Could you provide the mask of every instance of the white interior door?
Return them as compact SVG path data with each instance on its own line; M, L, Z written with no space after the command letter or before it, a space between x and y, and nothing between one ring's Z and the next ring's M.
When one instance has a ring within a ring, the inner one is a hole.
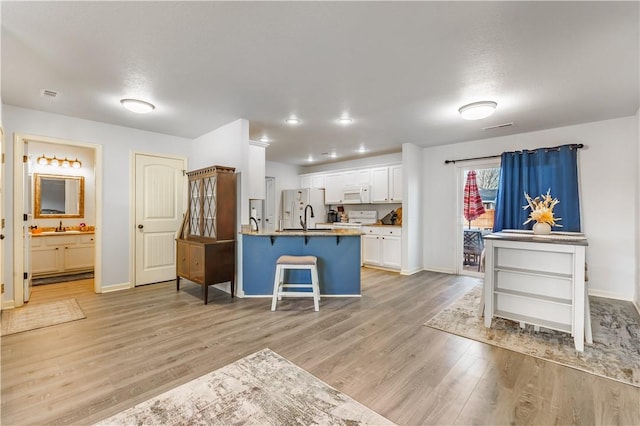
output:
M174 279L176 275L176 234L182 222L184 210L184 194L186 179L183 175L185 168L185 159L170 158L140 154L135 154L135 254L135 286Z

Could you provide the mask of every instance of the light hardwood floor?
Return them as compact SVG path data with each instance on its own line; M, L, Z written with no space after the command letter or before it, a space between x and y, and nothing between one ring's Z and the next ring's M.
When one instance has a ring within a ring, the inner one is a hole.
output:
M640 389L423 326L424 322L481 281L475 278L424 272L409 276L363 268L363 298L323 298L319 312L313 312L311 299L280 301L277 312L270 312L270 299L233 299L212 287L208 306L203 305L199 286L187 282L177 294L174 281L99 295L92 293L92 281L35 287L30 304L75 297L87 316L84 320L2 337L2 425L87 424L95 422L266 347L271 349L331 385L398 424L567 424L640 425Z

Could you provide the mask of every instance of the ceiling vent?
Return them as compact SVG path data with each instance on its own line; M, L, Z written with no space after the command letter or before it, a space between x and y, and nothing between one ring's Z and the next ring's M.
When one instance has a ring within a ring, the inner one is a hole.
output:
M496 129L513 126L514 123L512 122L508 122L510 123L506 123L493 126L485 127L481 129L483 130L491 130Z
M43 97L47 97L53 99L54 99L58 96L58 92L53 90L47 89L41 89L40 94Z

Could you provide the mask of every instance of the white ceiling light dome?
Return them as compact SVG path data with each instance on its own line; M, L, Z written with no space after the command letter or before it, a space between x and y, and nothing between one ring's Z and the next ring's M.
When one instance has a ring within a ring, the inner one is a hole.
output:
M142 114L148 113L154 110L155 106L148 102L141 100L130 98L124 98L126 99L121 99L120 103L127 109L132 112Z
M462 118L468 120L476 120L485 118L493 114L497 106L497 103L493 101L480 101L465 105L459 108L459 112Z

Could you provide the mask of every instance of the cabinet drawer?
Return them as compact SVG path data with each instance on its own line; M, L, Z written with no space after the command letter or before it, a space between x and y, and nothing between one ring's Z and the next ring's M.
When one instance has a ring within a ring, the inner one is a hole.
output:
M380 234L379 229L378 227L373 227L363 226L361 229L364 234L374 235L378 235Z
M43 239L40 237L32 237L31 240L31 247L41 247L43 244Z
M380 230L380 234L384 236L401 236L401 228L397 227L381 227Z
M78 243L83 244L94 244L95 242L95 235L91 234L87 235L79 235L78 238Z

